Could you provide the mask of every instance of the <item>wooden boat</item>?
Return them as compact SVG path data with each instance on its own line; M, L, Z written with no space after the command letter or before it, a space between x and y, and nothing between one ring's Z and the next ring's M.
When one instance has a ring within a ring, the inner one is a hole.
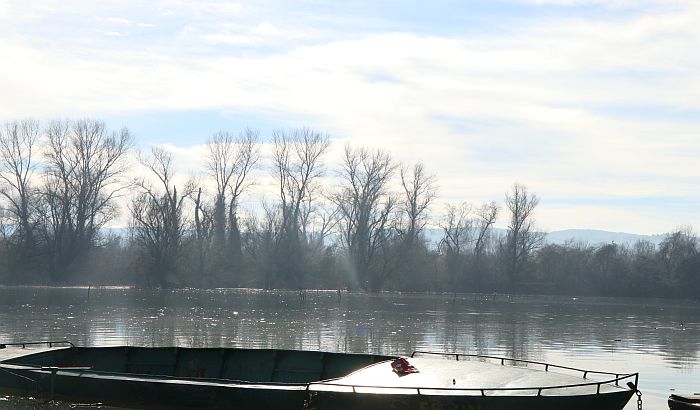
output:
M700 393L696 393L694 394L671 394L668 400L668 405L671 410L700 410Z
M78 347L66 341L17 344L0 344L0 389L9 393L29 394L72 401L86 401L140 408L264 409L300 410L387 409L418 410L431 409L487 410L510 409L622 409L636 390L638 373L618 374L588 371L542 363L484 356L415 352L408 359L418 372L402 374L395 366L396 356L265 349L214 348Z

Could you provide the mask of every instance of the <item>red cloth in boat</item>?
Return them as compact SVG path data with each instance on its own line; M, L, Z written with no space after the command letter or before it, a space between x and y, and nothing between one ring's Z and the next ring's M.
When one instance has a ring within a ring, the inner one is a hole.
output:
M404 358L398 358L391 363L394 372L400 375L403 375L413 373L418 373L419 371Z

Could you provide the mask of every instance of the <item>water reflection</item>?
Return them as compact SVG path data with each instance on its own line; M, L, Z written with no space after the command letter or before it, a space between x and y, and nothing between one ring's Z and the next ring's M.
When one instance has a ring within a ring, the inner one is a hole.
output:
M406 354L416 350L433 350L509 356L522 359L561 362L597 369L618 371L641 370L643 382L661 399L671 387L694 390L699 381L700 307L697 302L684 301L584 298L521 297L498 295L437 296L384 294L380 295L344 294L339 299L336 292L270 292L246 290L191 290L157 291L124 289L50 288L0 288L0 340L11 342L66 338L80 345L116 345L216 347L228 346Z

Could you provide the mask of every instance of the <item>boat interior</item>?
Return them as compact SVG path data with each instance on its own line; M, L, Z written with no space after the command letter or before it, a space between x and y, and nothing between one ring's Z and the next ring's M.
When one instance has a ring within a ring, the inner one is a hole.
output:
M627 389L605 381L617 375L597 375L593 374L586 378L583 373L573 372L569 374L530 367L474 359L450 360L432 357L410 357L410 362L418 371L416 372L397 374L391 365L380 363L367 366L355 372L332 381L311 384L310 391L324 391L397 394L470 395L559 395L557 396L614 392Z
M84 368L97 372L189 378L220 379L233 380L252 383L307 383L341 377L369 365L394 358L392 356L267 349L207 348L155 347L157 348L119 346L121 347L73 347L57 349L26 355L3 361L7 364L42 367L75 368Z

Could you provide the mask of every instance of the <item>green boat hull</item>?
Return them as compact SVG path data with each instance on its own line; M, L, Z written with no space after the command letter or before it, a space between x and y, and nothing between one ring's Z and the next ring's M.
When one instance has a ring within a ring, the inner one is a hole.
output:
M33 354L30 349L16 348L11 355L8 348L0 351L0 390L48 399L102 403L136 408L163 409L296 410L308 409L319 410L432 410L573 409L620 410L635 392L627 388L598 394L554 395L514 395L418 394L364 393L337 391L315 391L310 385L330 385L350 374L361 374L369 368L383 368L384 364L376 364L396 357L392 356L267 349L204 348L73 347L49 348Z
M391 356L266 349L163 348L127 347L71 347L30 354L25 354L3 361L0 370L0 390L11 393L38 395L39 397L114 404L137 408L189 409L194 408L254 410L259 409L302 410L309 396L307 389L308 383L342 376L374 363L389 360Z

